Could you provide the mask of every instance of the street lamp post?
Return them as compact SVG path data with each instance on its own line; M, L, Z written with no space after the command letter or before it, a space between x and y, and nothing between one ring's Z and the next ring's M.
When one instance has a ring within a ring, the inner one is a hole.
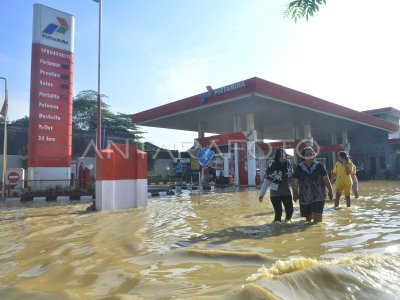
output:
M101 150L101 141L102 143L101 136L101 40L102 18L102 0L92 0L99 4L99 19L98 40L98 79L97 110L97 136L96 140L97 150Z
M98 81L97 102L97 125L96 152L98 152L102 149L101 142L102 142L101 137L101 40L102 18L102 0L92 0L98 3L99 7L98 20L99 22L98 27L99 25L98 32ZM93 205L94 209L96 209L96 198ZM96 190L97 188L97 182L96 184ZM96 169L97 171L97 167L96 165ZM98 193L95 194L98 195Z
M4 103L5 107L4 122L4 137L3 160L3 164L2 183L3 181L2 188L2 198L5 199L5 184L6 174L7 154L7 114L8 102L8 98L7 79L4 77L0 77L0 79L4 80L5 82L5 99Z

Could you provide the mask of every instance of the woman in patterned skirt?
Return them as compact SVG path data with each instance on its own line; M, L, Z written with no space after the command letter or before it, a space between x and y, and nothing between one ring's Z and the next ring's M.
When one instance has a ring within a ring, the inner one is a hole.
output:
M301 156L304 161L297 165L294 173L293 196L294 201L300 200L300 208L301 216L306 218L306 221L322 222L322 217L326 196L326 190L327 188L329 197L332 201L333 197L332 187L325 167L315 159L315 152L310 146L302 150Z

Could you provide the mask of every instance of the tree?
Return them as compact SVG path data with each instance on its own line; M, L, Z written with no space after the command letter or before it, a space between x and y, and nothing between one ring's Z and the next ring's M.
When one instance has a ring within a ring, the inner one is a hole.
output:
M21 147L18 151L19 156L22 163L22 167L25 169L29 168L28 167L28 148L26 147Z
M13 121L7 120L7 126L12 127L19 127L28 128L29 124L29 118L28 116L24 116L24 117ZM1 127L4 126L4 122L5 118L0 118L0 125Z
M296 22L300 19L304 18L308 21L309 17L312 17L315 13L319 11L319 7L320 5L324 5L326 4L326 0L296 0L290 2L288 7L284 13L284 17L289 17L295 21Z
M73 106L73 128L77 130L93 132L97 129L97 92L92 90L85 90L80 92L74 97ZM121 113L112 113L109 109L109 105L102 101L102 107L101 111L102 115L102 126L105 126L107 134L113 134L119 136L125 136L131 138L136 142L140 142L143 132L131 121L130 115ZM107 98L107 96L101 95L101 99Z
M23 116L25 117L12 121L11 121L9 126L24 127L28 127L29 125L29 117L27 116Z
M74 97L73 102L73 111L72 122L74 130L89 131L94 131L97 127L97 118L96 120L97 112L97 92L90 90L85 90L80 92ZM109 106L102 101L102 114L105 108L108 110ZM105 94L100 96L102 99L106 98Z

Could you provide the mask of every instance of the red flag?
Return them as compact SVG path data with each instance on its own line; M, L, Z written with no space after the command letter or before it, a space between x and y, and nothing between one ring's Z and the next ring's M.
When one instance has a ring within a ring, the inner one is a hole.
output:
M8 106L8 102L9 101L5 100L1 109L0 114L1 116L5 117L7 116Z

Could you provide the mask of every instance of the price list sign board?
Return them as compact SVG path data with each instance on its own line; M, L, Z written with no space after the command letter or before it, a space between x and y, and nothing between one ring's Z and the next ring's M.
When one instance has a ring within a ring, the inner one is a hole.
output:
M37 168L42 170L48 168L70 168L71 164L72 136L72 117L74 42L74 16L36 3L34 7L31 73L30 116L29 129L28 164L29 169ZM55 172L47 172L47 174L53 176ZM34 180L43 178L30 178Z

